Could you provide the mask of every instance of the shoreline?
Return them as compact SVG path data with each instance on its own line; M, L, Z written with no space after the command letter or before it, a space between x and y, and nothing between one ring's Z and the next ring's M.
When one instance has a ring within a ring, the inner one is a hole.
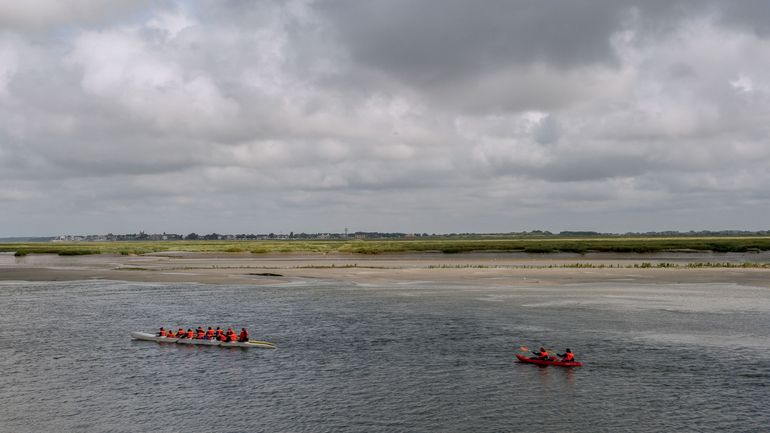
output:
M448 285L473 285L483 287L510 287L539 285L558 285L582 283L632 283L655 284L698 283L729 283L770 288L770 267L760 267L770 264L770 254L744 253L700 253L610 254L605 253L577 254L462 253L458 254L420 253L371 255L294 253L284 254L240 254L163 252L136 256L111 255L63 256L41 254L18 257L7 254L0 255L0 281L55 281L104 280L163 283L191 283L262 286L314 280L336 281L359 284L382 284L427 281ZM735 267L687 267L693 263L733 263ZM743 263L756 263L757 267L738 267ZM674 267L656 267L669 264Z

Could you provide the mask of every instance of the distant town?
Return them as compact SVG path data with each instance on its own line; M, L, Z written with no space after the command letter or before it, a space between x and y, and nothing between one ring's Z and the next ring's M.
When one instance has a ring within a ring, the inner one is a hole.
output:
M228 234L213 233L203 234L191 233L187 234L167 233L148 233L144 232L124 234L98 234L80 235L66 234L48 237L10 237L0 238L0 242L110 242L153 241L194 241L198 240L215 241L235 241L318 240L338 240L415 239L483 239L525 237L670 237L715 236L770 236L770 230L755 231L733 230L711 231L689 231L685 232L675 231L608 233L592 231L565 231L555 232L535 230L531 231L500 233L448 233L442 234L387 232L365 232L361 231L334 233L304 233Z

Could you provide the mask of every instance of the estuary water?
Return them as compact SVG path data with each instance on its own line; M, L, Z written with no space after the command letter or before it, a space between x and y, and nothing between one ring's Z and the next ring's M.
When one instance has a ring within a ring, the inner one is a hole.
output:
M476 432L541 431L606 432L627 431L765 431L770 423L770 289L721 284L705 285L582 285L501 289L467 286L441 287L422 281L384 286L343 285L321 281L266 287L143 284L89 280L85 282L1 282L0 291L0 432ZM247 327L252 337L276 342L278 350L232 349L132 341L129 331L152 332L160 326L189 328L197 325ZM569 346L585 366L577 369L545 368L513 362L521 345L533 350L542 345L559 352Z

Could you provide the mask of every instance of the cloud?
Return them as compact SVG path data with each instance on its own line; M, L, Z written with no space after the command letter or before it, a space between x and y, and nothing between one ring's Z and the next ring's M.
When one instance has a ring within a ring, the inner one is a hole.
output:
M0 3L0 23L5 27L27 30L44 29L51 26L66 25L80 25L86 23L92 23L109 18L115 19L129 12L138 10L148 3L143 0L70 0L65 2L54 0L26 0L24 1L12 1Z
M521 1L410 1L293 0L286 2L67 2L31 2L0 6L0 182L2 187L0 215L8 235L136 230L135 224L148 231L301 231L353 229L434 232L580 228L604 230L735 228L721 202L743 211L738 227L759 229L766 208L763 184L769 179L770 52L767 4L760 2ZM709 214L709 219L695 220L696 210Z

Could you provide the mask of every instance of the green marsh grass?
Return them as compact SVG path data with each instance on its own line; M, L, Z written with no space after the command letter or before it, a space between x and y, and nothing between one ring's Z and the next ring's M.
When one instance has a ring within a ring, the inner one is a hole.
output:
M153 241L119 242L39 243L0 243L0 252L13 252L19 256L30 254L51 254L68 255L107 254L138 255L152 253L180 251L184 252L217 253L287 254L293 253L328 254L359 254L366 255L431 252L450 254L477 252L519 252L536 254L565 253L584 254L590 252L625 253L649 253L671 251L756 252L770 250L770 236L702 237L639 237L617 236L612 237L574 238L554 236L550 237L530 237L450 239L358 240L330 240L230 241Z

